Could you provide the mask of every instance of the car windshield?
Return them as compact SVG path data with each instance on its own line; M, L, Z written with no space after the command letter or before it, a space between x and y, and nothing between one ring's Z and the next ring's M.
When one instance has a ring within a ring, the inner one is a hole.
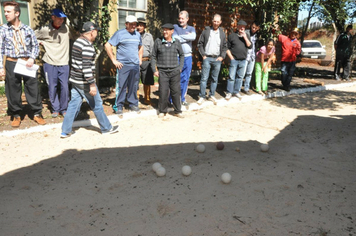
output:
M320 42L303 42L303 43L302 47L307 48L322 48L322 46Z

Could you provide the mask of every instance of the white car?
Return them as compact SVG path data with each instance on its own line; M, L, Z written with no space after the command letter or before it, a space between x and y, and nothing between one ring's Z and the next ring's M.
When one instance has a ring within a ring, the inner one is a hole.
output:
M325 45L323 45L317 40L304 40L302 45L301 56L304 57L315 59L323 59L327 56L326 55Z

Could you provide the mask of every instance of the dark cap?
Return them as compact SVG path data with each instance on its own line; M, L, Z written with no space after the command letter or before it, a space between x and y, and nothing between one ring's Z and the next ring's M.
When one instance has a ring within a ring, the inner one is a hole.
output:
M243 20L239 20L237 24L238 25L246 26L248 24Z
M140 18L137 18L137 22L140 23L147 24L146 19L142 17L138 17Z
M162 28L174 29L174 28L173 24L169 23L167 23L163 25L162 25L161 29Z
M54 15L54 16L62 18L67 17L61 9L55 9L52 11L52 15Z
M98 30L102 29L95 24L89 21L87 23L86 21L83 25L82 30L81 28L81 33L89 32L90 31L94 30Z

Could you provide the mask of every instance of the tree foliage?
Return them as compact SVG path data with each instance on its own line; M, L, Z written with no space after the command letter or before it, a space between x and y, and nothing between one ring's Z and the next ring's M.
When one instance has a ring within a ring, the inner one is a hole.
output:
M289 1L281 0L226 0L226 2L231 4L235 4L239 6L250 6L252 10L253 8L255 19L261 23L261 33L264 38L271 37L272 35L271 29L276 27L277 23L281 32L285 32L289 30L291 26L290 23L295 20L298 12L300 0L287 0Z
M97 0L57 0L56 3L51 4L48 0L43 0L42 2L36 3L34 7L36 18L34 19L36 24L36 29L48 23L50 19L52 10L56 8L62 9L67 16L69 24L71 29L79 33L83 23L87 21L91 21L99 25L102 29L99 33L95 45L97 49L101 49L104 43L108 41L109 37L109 31L108 33L109 26L111 19L111 14L112 10L111 5L115 4L115 0L104 0L100 6Z

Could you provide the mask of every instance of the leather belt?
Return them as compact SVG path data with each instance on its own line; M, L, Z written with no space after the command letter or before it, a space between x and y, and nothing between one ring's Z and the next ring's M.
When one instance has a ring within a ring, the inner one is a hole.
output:
M217 55L206 55L206 57L216 58L220 56Z
M144 57L143 56L142 61L150 61L150 57Z
M27 61L29 58L29 57L18 58L6 57L6 60L14 62L17 62L19 58L20 59Z

